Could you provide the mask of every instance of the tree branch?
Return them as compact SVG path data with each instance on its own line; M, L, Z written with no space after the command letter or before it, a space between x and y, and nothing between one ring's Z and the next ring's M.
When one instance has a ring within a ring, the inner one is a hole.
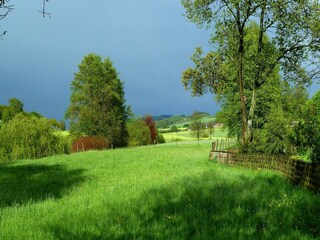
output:
M46 2L50 1L48 0L43 0L43 6L42 11L39 10L40 13L42 13L44 19L45 15L46 16L52 17L50 15L50 13L46 12Z

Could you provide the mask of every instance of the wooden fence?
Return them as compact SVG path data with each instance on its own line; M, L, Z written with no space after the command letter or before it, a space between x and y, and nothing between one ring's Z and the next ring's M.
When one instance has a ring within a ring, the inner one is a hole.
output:
M214 147L217 145L213 142L213 149L211 150L209 158L220 163L241 166L246 167L254 169L267 169L277 171L282 173L292 181L293 183L303 185L309 189L319 193L320 191L320 165L317 165L299 160L290 159L289 157L285 156L272 155L262 154L253 154L237 153L225 151L217 151Z

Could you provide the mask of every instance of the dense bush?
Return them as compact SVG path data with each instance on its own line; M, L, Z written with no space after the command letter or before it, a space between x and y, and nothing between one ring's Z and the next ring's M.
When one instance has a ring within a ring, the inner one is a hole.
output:
M158 134L157 139L157 143L162 144L162 143L166 143L164 136L162 134Z
M72 143L72 152L78 152L92 150L97 150L108 149L110 148L110 144L107 138L99 136L84 136L79 138Z
M179 130L177 126L174 125L170 127L170 132L178 132Z
M203 132L201 137L204 138L209 138L209 135L207 131L205 131Z
M151 141L151 137L150 130L146 122L138 119L130 119L130 120L127 124L128 133L129 135L128 142L128 146L132 147L137 146L148 145Z
M32 116L27 116L22 113L20 113L7 123L3 125L0 131L0 159L5 160L28 159L39 158L55 154L69 153L69 143L67 137L63 136L59 136L55 134L49 121L44 118L39 118Z
M300 120L294 126L294 131L290 138L291 142L295 145L298 150L299 154L307 154L312 162L320 164L320 90L302 107L300 114Z

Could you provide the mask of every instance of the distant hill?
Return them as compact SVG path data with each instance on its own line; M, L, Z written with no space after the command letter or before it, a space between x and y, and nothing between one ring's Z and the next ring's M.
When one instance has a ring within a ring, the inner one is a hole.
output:
M161 121L161 120L169 118L173 116L174 115L160 115L158 116L152 116L153 120L156 121Z
M165 118L158 120L156 120L155 116L153 119L155 120L157 128L169 128L174 125L181 128L191 124L192 120L190 116L181 115L177 115L173 116L167 115L160 115L163 116L170 116L170 117ZM215 121L215 117L214 116L204 112L199 113L201 114L202 118L201 117L202 122L207 123L205 122Z

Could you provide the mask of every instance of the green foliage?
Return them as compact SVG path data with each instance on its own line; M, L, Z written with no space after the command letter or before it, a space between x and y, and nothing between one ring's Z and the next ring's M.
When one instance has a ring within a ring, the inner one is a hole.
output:
M308 100L308 94L309 96L307 89L303 86L301 85L291 86L287 83L286 82L282 82L282 97L281 95L282 107L286 115L287 119L289 117L291 122L297 121L300 117L303 106L305 105Z
M2 116L2 123L6 123L10 121L12 118L13 117L10 111L9 107L7 107L3 109Z
M40 113L34 111L32 112L31 113L30 111L29 116L33 116L39 118L43 117Z
M65 131L66 130L66 126L65 121L61 120L59 123L59 128L61 131Z
M8 106L3 105L0 105L0 121L2 121L2 116L4 109Z
M166 143L164 136L162 134L158 134L157 137L157 143L161 144Z
M195 112L191 115L192 121L190 128L192 132L192 134L196 137L198 141L198 146L199 144L199 140L203 133L203 130L205 126L203 122L202 124L201 118L201 114L199 112Z
M9 99L9 105L7 106L3 106L2 109L2 122L5 123L9 122L12 118L18 114L23 112L23 103L19 100L16 98L11 98L13 99Z
M175 125L174 125L170 127L170 132L178 132L179 130L177 126Z
M200 136L203 138L209 138L209 133L207 131L203 131L202 135Z
M215 123L212 121L211 121L207 123L208 134L208 138L209 136L211 140L212 138L212 136L214 132Z
M66 137L55 135L53 130L49 121L44 118L29 117L21 113L16 115L13 119L2 127L0 131L0 159L5 160L27 159L38 158L55 154L69 153L69 143Z
M298 149L299 153L309 152L310 160L315 163L320 163L320 91L318 91L311 99L307 101L305 105L302 108L300 114L300 121L295 124L294 128L294 132L291 136L291 140Z
M273 154L283 154L287 152L288 154L288 137L290 129L290 123L284 112L282 111L281 107L279 107L272 110L265 125L265 148L266 152Z
M23 112L23 103L19 100L16 98L11 98L13 99L9 99L9 107L12 115L14 116L18 114L19 113Z
M228 0L224 1L182 0L181 2L186 11L185 16L200 27L205 27L214 29L211 40L215 49L204 56L201 48L196 48L195 52L191 59L195 66L184 71L181 80L184 87L191 90L193 96L200 96L209 91L215 94L217 100L221 102L224 113L220 116L230 129L228 133L240 137L243 144L254 141L252 134L256 125L262 128L267 116L265 114L272 106L266 106L265 110L257 106L260 99L266 97L262 92L268 88L262 90L263 86L278 77L279 70L287 81L302 84L310 83L319 76L319 53L320 39L317 33L320 19L319 4L315 1L280 1L276 2L260 1L236 1ZM275 29L269 39L266 34L271 29ZM275 87L279 89L279 83Z
M137 146L141 146L150 144L151 140L150 130L146 122L140 119L136 119L132 118L134 119L130 119L127 124L127 129L129 134L128 141L128 146L133 147Z
M86 55L79 66L79 71L75 75L74 79L71 85L71 92L70 105L66 113L66 118L70 120L70 130L72 134L79 135L85 134L91 136L104 136L110 141L112 146L125 146L127 143L127 136L128 134L126 129L127 111L125 104L123 84L119 78L117 72L109 58L102 60L101 57L94 54Z

